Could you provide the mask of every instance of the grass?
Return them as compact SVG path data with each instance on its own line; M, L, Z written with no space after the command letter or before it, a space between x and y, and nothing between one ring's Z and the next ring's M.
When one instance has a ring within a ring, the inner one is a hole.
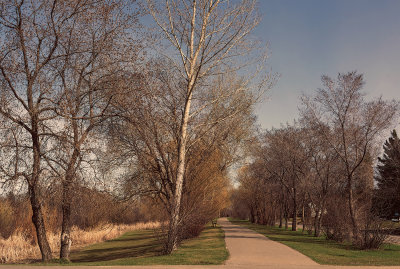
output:
M64 265L98 265L102 266L119 265L214 265L223 264L229 255L228 251L226 250L223 230L219 227L214 228L208 225L199 236L199 237L184 241L181 245L178 250L169 255L161 255L162 251L162 245L158 239L155 231L151 230L144 230L129 232L118 238L101 243L89 246L81 250L71 253L71 262ZM60 263L42 263L39 265L60 265Z
M339 243L325 239L325 237L319 237L317 238L310 235L302 234L302 231L292 231L282 228L253 224L248 221L232 219L229 220L234 224L244 226L266 236L270 239L284 244L296 250L309 257L320 264L335 265L369 265L373 266L386 265L400 265L400 245L386 244L380 249L376 250L361 250L357 249L348 243Z

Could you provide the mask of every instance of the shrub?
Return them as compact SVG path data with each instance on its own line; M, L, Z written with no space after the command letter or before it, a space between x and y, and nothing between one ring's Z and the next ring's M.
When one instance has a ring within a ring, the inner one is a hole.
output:
M369 217L366 222L364 229L360 232L360 236L354 240L353 244L359 248L362 249L376 249L380 248L389 235L383 228L383 222L376 218L372 217L373 218Z
M194 214L187 216L182 220L182 224L180 230L180 239L182 240L197 237L203 230L206 224L209 220L204 218L204 216L199 216Z

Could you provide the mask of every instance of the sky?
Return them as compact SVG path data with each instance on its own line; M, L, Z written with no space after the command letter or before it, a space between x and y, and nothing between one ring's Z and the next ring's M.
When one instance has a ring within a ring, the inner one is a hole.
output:
M336 77L339 72L357 71L364 74L365 83L364 90L369 98L378 97L382 95L384 99L395 99L400 100L400 0L259 0L259 9L262 15L262 20L255 32L256 36L269 44L269 68L280 75L278 82L267 95L267 99L258 105L256 111L261 128L268 129L273 127L278 128L281 124L290 123L298 117L299 98L302 93L313 94L315 90L321 87L321 75Z

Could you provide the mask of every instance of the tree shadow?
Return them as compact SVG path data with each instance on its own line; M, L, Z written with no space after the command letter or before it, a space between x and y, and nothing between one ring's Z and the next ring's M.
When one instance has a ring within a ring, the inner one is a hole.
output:
M154 232L148 232L142 235L134 234L127 234L119 238L90 246L81 250L75 251L71 253L71 261L76 263L87 262L99 262L127 258L158 256L162 254L163 247L162 243Z

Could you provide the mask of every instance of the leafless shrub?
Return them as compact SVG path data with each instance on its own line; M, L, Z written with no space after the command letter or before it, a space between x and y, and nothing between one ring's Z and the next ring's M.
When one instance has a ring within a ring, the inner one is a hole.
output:
M379 249L388 237L389 235L385 230L383 227L383 222L377 218L375 217L368 217L367 221L365 222L365 226L363 230L361 231L361 235L358 239L358 240L354 242L354 245L361 249Z

